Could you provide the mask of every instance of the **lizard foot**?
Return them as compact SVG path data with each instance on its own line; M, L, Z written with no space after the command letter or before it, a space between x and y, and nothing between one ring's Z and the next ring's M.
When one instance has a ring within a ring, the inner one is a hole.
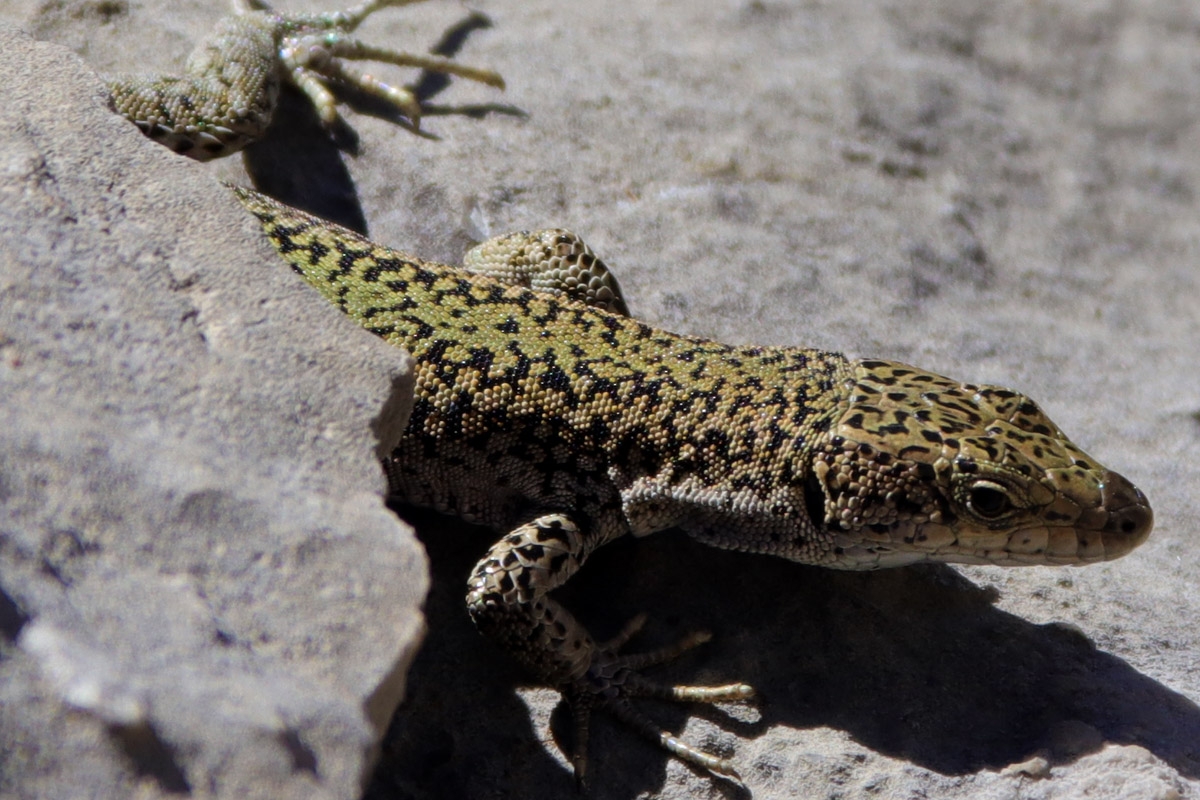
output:
M690 633L674 643L653 651L620 656L619 651L644 625L647 617L642 613L629 622L618 635L607 641L597 643L587 673L560 689L572 708L575 740L572 764L577 784L582 788L586 784L587 752L591 713L596 710L606 710L643 736L682 760L702 769L740 782L740 778L731 761L696 749L660 727L629 702L632 698L645 697L667 701L712 703L746 701L755 697L754 688L742 683L713 686L666 685L643 678L637 670L667 662L710 640L711 634L704 631Z
M674 701L710 703L747 700L755 694L752 688L742 683L711 687L662 685L641 677L637 670L666 662L712 638L707 632L693 633L668 646L637 655L621 655L619 651L643 627L645 615L633 619L616 637L601 643L592 638L584 626L549 592L566 581L580 568L591 546L586 533L568 514L550 513L523 524L497 542L477 565L468 583L467 607L479 630L509 652L545 683L559 690L572 708L576 740L572 762L578 785L582 786L586 777L589 724L592 711L604 709L680 759L705 770L737 780L737 774L729 760L698 751L656 725L632 705L631 698L644 697Z

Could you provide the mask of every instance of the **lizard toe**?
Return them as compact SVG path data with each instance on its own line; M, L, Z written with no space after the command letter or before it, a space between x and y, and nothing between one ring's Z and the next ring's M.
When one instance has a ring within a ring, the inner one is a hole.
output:
M749 701L755 697L755 689L743 683L708 686L670 685L644 678L637 670L667 662L710 640L711 634L704 631L690 633L671 644L648 652L623 655L618 652L644 625L646 617L643 613L630 621L616 637L595 646L587 672L560 689L572 710L575 743L572 763L577 784L582 787L586 784L588 742L591 714L596 710L607 711L641 735L687 763L711 773L739 781L739 776L731 760L705 752L686 743L673 733L663 729L632 704L631 698L649 698L674 702L720 703Z

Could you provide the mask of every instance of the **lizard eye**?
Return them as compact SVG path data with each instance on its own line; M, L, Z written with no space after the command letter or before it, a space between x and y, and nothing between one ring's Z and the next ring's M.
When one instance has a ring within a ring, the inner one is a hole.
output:
M970 488L967 498L967 504L970 510L979 516L986 519L995 519L1005 514L1012 508L1012 504L1003 486L999 484L990 482L979 482Z

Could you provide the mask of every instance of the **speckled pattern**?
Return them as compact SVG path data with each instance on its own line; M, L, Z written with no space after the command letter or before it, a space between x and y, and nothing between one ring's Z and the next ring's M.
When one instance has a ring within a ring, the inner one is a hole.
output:
M478 626L574 703L582 742L590 709L604 706L681 757L715 772L734 774L731 762L695 751L654 727L628 705L627 696L671 694L635 675L635 660L615 654L621 642L600 644L546 593L568 580L596 548L625 534L644 535L675 525L708 544L843 569L870 569L925 560L1001 564L1080 564L1119 557L1146 540L1153 516L1141 492L1074 446L1029 398L1005 388L965 384L888 360L857 360L822 350L735 346L673 334L577 300L579 291L564 286L565 295L525 289L529 267L508 270L493 262L488 276L416 259L240 188L237 197L260 220L276 249L306 280L361 325L409 351L417 361L416 403L405 437L386 463L393 493L411 502L509 531L479 564L469 582L468 605ZM682 687L676 696L694 700L746 698L752 689L736 683L705 696L698 687ZM608 275L586 248L589 273ZM587 764L578 752L574 766L581 775Z
M325 83L347 84L394 105L415 124L419 123L420 103L407 89L390 85L345 63L349 60L369 60L453 74L502 88L504 80L491 71L469 67L438 57L408 54L368 45L350 35L364 19L379 8L411 4L421 0L368 0L348 10L321 14L282 14L246 2L238 5L238 13L221 20L210 37L196 47L186 63L184 76L115 75L106 80L115 110L135 123L145 134L178 152L203 161L232 154L263 135L274 113L281 82L287 80L307 94L325 125L331 126L337 122L336 100Z

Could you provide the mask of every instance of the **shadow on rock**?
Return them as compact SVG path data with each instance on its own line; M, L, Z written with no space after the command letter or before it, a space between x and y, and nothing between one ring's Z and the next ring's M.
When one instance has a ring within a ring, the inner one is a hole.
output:
M1070 762L1110 743L1141 745L1188 777L1200 776L1200 708L1094 645L1082 634L1061 624L1037 625L993 607L995 592L979 588L950 567L935 565L867 573L840 572L708 548L673 532L638 540L629 538L601 549L558 595L602 639L640 611L651 615L646 630L629 646L631 651L654 648L699 628L713 631L713 642L649 674L657 680L685 683L746 681L761 691L761 724L742 724L712 709L647 701L641 707L666 730L677 730L695 713L746 739L774 724L798 729L797 742L804 742L805 729L827 727L845 731L869 749L946 775L963 775L1002 768L1039 754L1055 765ZM572 776L535 741L527 709L512 688L530 681L506 656L475 633L463 605L466 575L496 535L430 513L403 511L419 530L434 563L434 588L427 607L430 634L410 676L410 699L396 716L370 798L388 796L383 787L410 797L574 796ZM667 756L603 714L596 717L591 738L592 796L629 797L662 787Z

